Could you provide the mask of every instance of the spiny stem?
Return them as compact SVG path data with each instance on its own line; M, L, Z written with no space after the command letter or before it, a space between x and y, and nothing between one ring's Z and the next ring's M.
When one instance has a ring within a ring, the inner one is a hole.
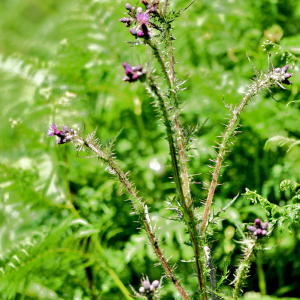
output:
M152 246L157 256L167 275L171 280L183 298L185 300L189 300L188 296L173 273L162 253L162 252L158 244L158 240L156 238L149 220L149 215L147 210L147 206L142 203L138 196L136 192L132 187L132 185L128 179L126 175L117 165L115 161L111 158L103 151L92 143L87 140L83 141L84 145L90 149L101 159L106 162L111 169L116 175L119 179L133 203L135 210L142 220L145 229Z
M151 75L148 79L149 86L151 90L157 97L161 112L163 113L164 121L167 131L167 135L169 146L174 176L175 182L179 195L180 202L182 206L183 217L188 228L189 234L191 238L194 250L199 285L203 300L206 299L205 284L205 278L202 274L202 264L203 266L200 244L193 211L190 207L188 207L185 201L185 196L183 186L181 182L180 171L178 160L176 153L175 142L172 133L172 127L169 118L164 98L161 93Z
M222 141L219 145L219 151L217 155L216 163L214 168L212 178L205 207L203 219L200 232L201 236L204 236L207 225L210 208L212 203L215 190L218 183L218 179L220 172L221 167L225 157L228 144L230 140L234 135L236 129L239 124L240 115L249 101L262 89L267 89L274 84L267 76L264 80L258 81L253 84L249 89L239 106L232 111L232 117L226 127L226 129L222 137Z
M199 286L203 300L207 300L206 285L206 279L202 271L204 267L202 259L203 255L199 252L202 252L196 221L192 207L192 200L190 191L185 150L182 141L182 135L180 126L178 113L179 109L176 91L174 88L174 82L175 78L174 73L174 58L171 59L171 63L173 71L173 77L169 76L165 63L160 53L158 48L155 44L148 40L147 43L151 48L160 65L169 88L174 104L176 108L176 112L174 120L177 138L176 139L179 155L179 162L177 159L174 142L171 130L171 125L169 121L167 112L164 104L160 104L164 115L165 121L167 127L168 138L173 169L176 186L180 197L181 203L184 208L184 217L192 242L194 250ZM164 102L163 98L157 88L154 92L157 96L160 102ZM171 51L171 55L173 58L173 51ZM170 35L169 33L170 44L171 42ZM153 87L157 87L154 83ZM174 154L171 153L174 149ZM173 47L171 43L171 47Z
M208 265L210 272L211 288L212 292L212 296L211 300L215 300L215 293L214 295L215 287L215 281L214 276L212 263L210 255L210 250L208 246L204 246L204 251L207 259Z
M255 242L253 241L249 241L249 244L248 242L247 247L244 258L243 259L240 263L238 268L237 271L236 277L234 281L235 285L233 293L233 300L236 300L238 297L241 287L243 280L248 272L251 261L251 257L255 246Z
M164 3L162 11L162 15L164 15L165 14L168 2L168 0L165 0Z

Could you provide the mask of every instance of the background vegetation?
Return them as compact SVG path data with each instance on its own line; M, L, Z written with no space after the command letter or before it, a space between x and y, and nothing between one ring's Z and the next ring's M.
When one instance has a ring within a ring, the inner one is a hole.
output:
M1 299L124 299L116 276L128 287L128 282L138 289L142 274L147 274L151 280L159 279L162 274L144 235L139 232L130 205L110 176L96 159L85 160L75 157L77 151L69 145L57 147L54 140L46 138L46 131L50 123L65 124L73 128L81 127L84 121L87 134L98 126L97 134L102 144L106 144L123 128L115 144L117 157L144 198L148 200L167 254L175 263L180 258L186 260L191 258L193 250L181 243L185 238L184 226L158 216L171 216L165 203L174 193L169 164L168 149L162 126L158 126L157 116L151 104L152 100L141 84L129 85L122 83L123 72L122 61L145 64L148 59L144 46L130 48L124 41L134 41L120 20L124 11L124 1L68 0L1 0L0 5L0 103L1 107L0 138L0 250L1 268L0 291ZM182 121L192 126L209 118L195 142L189 168L197 174L192 190L197 205L207 197L203 185L210 180L208 164L215 154L212 146L222 131L228 109L223 105L223 95L226 103L235 105L239 102L253 74L253 69L246 56L246 52L258 70L268 70L268 59L261 46L266 39L277 42L296 55L300 53L300 2L288 0L270 0L228 1L197 1L176 21L175 42L176 71L182 79L187 77L186 90L178 96L187 101L183 107ZM300 158L299 145L289 151L273 142L265 144L269 138L280 135L296 140L300 139L299 102L288 103L299 99L299 67L295 65L292 86L286 91L274 90L274 99L268 94L258 95L246 109L241 121L243 127L227 160L228 167L224 169L222 179L223 185L216 190L215 203L217 207L248 189L255 190L276 205L285 205L290 193L280 191L279 184L284 179L300 181ZM268 242L269 251L261 253L253 264L245 291L254 291L262 294L246 293L246 299L261 299L261 294L282 297L296 297L300 295L300 225L291 232L275 230ZM231 274L241 254L235 222L252 222L257 216L267 221L267 216L259 206L240 196L212 236L215 265L221 268L231 252ZM191 287L196 279L191 273L189 264L179 263L178 268L184 286ZM164 300L178 297L174 288L165 279ZM275 48L271 59L276 68L285 64ZM190 1L172 1L175 8L186 7Z

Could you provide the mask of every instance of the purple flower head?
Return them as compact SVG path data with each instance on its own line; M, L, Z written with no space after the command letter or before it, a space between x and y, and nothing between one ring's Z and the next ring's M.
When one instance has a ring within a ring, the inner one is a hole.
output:
M262 223L260 219L258 217L254 222L255 226L248 226L248 229L250 232L252 234L258 239L262 237L267 235L268 234L267 230L268 224L268 222L266 222Z
M292 82L288 80L293 74L294 73L287 73L287 71L289 67L288 65L283 66L285 67L280 68L276 68L274 69L275 77L278 80L283 84L290 85L292 84Z
M51 126L50 124L50 127L47 132L48 133L48 137L51 137L55 135L59 135L61 132L61 130L58 130L57 126L54 122Z
M68 142L72 140L77 133L77 132L72 129L70 129L65 125L62 126L62 130L60 130L58 129L56 124L54 122L50 127L47 132L48 133L48 137L51 137L55 135L60 139L57 140L57 144L63 144Z
M132 82L137 81L141 76L141 80L145 73L143 70L142 64L135 67L132 67L129 63L125 62L123 64L123 68L124 66L126 76L124 76L122 80L125 81Z
M137 19L140 25L144 25L142 24L147 25L149 23L150 17L149 18L148 14L144 13L146 14L140 13L142 14L137 15Z

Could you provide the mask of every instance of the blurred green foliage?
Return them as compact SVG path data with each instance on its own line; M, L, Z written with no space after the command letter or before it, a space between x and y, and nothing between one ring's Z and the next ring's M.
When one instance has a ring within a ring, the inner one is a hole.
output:
M166 203L174 194L168 149L163 126L158 126L157 115L151 104L151 99L141 84L129 85L122 83L122 61L145 64L148 60L145 46L132 47L124 41L134 41L119 19L125 11L123 1L93 0L40 1L36 0L1 0L0 5L0 102L1 106L0 175L0 254L3 277L0 281L1 299L123 299L122 288L112 273L128 287L128 282L137 289L142 274L147 274L151 280L159 279L162 274L144 234L139 231L129 203L103 166L94 159L77 159L75 149L68 145L56 147L54 139L47 139L46 131L50 123L78 128L84 123L86 132L90 133L98 126L97 135L104 146L122 129L116 143L116 154L124 170L130 170L130 177L151 208L167 256L173 262L192 259L192 250L181 242L187 239L183 224L174 223L164 218L170 216ZM213 145L222 131L228 111L222 102L237 105L254 73L246 56L246 52L258 70L268 70L268 58L260 46L267 39L277 42L295 55L300 54L300 2L288 0L210 1L196 1L175 23L175 44L176 72L181 79L187 78L186 90L178 95L182 101L187 101L182 107L182 122L194 126L209 118L194 144L193 156L188 164L192 173L197 173L192 191L197 207L206 197L206 190L201 187L210 180L208 164L214 157ZM300 181L300 153L298 144L287 152L288 147L279 147L272 141L265 146L267 139L277 136L300 140L299 102L288 103L299 99L299 66L295 65L292 86L285 90L274 90L273 98L268 93L257 96L246 109L241 120L243 127L227 160L228 167L223 170L222 183L215 195L215 210L246 188L256 191L271 202L280 206L290 203L291 196L289 191L282 192L279 185L282 180ZM270 298L248 293L244 299L276 299L275 296L296 297L300 295L300 227L297 223L293 232L274 230L268 242L270 249L257 257L252 267L245 291L267 292ZM211 235L213 258L217 272L222 273L222 268L230 252L232 253L231 270L237 263L242 250L234 241L239 239L235 223L252 222L256 216L267 220L267 215L261 207L240 196ZM191 274L192 265L180 262L177 269L187 290L192 291L197 278ZM164 299L178 299L175 288L164 279ZM273 50L270 62L277 67L285 65L285 60ZM189 1L177 1L170 4L177 9L188 6ZM266 282L267 290L263 290L262 280Z

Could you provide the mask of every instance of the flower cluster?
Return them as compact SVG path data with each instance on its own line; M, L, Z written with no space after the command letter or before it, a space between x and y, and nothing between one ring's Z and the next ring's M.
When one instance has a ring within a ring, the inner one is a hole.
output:
M292 82L288 80L293 74L294 73L287 73L287 71L289 67L288 65L283 66L285 67L279 68L275 68L270 76L274 79L283 84L290 85L292 84Z
M142 294L148 295L152 295L154 292L159 286L160 282L158 280L154 280L151 285L150 282L148 280L144 280L143 282L142 280L142 285L139 289L139 293Z
M121 80L131 82L137 81L140 77L141 80L143 78L146 72L144 71L142 65L139 65L135 67L132 67L129 63L125 62L123 64L124 69L125 67L125 71L126 75L122 78L124 79Z
M257 238L260 238L267 235L268 234L267 230L268 226L268 222L261 223L261 221L258 217L256 220L255 218L255 226L248 226L248 230Z
M131 34L138 38L150 38L149 25L149 21L151 17L150 15L156 13L157 13L159 3L157 0L153 0L151 5L147 0L142 0L143 5L144 4L146 8L145 13L141 7L133 7L128 3L124 4L127 11L128 9L128 15L131 17L124 17L119 20L120 22L124 23L126 27L130 27L132 23L136 23L137 24L133 27L129 29L129 30Z
M58 129L56 124L54 122L50 127L47 132L48 133L48 137L51 137L55 135L59 138L57 141L57 145L66 143L72 141L77 134L77 132L72 129L70 129L65 125L62 126L62 130L60 130Z

